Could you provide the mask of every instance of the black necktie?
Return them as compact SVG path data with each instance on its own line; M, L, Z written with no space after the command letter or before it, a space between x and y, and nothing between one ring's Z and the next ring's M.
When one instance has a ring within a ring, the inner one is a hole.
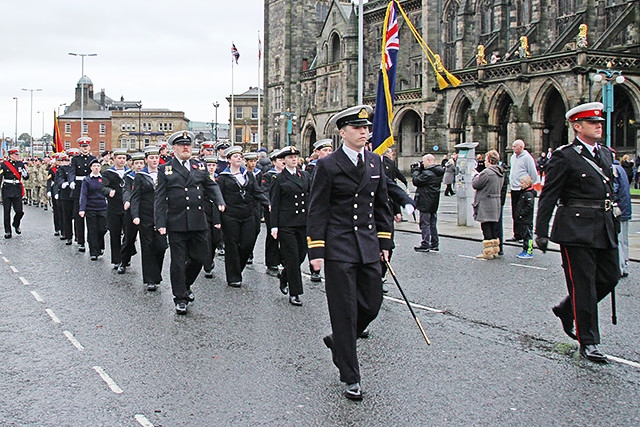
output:
M362 155L361 153L358 153L357 158L357 165L356 165L358 173L361 178L364 173L364 164L363 160Z
M599 152L597 144L594 148L594 156L596 163L600 164L600 157Z

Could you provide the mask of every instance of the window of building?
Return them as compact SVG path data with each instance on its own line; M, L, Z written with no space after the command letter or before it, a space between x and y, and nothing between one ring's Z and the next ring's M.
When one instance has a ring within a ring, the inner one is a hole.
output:
M106 124L102 123L101 123L99 128L100 132L100 134L105 134L106 132Z
M238 143L242 143L243 141L243 135L242 128L235 128L235 142Z
M258 117L258 107L256 106L252 106L251 109L251 118L253 119L257 119Z
M331 41L331 61L332 63L339 62L340 60L341 55L340 48L341 50L340 38L337 34L333 34Z
M70 141L66 140L65 140L64 144L64 148L65 150L69 150L70 148Z
M82 130L83 134L89 133L88 132L88 125L89 124L85 123L84 122Z
M460 5L455 1L451 1L444 12L444 20L443 24L444 28L443 34L444 42L444 50L441 56L445 68L450 70L455 69L456 53L455 44L457 36L457 13Z
M137 143L136 138L130 138L129 141L129 149L132 150L136 150L137 146L136 141Z
M274 109L277 111L281 111L283 107L283 100L282 87L276 87L275 89L274 104Z
M105 150L106 146L106 145L105 141L100 141L99 144L99 151L102 152Z
M69 123L65 123L65 125L64 129L65 133L71 133L71 124Z
M493 29L493 0L484 0L481 6L480 14L481 18L481 34L488 34L492 33Z
M144 147L148 147L150 144L150 140L149 138L145 138L144 141Z
M120 148L125 149L127 149L127 138L121 138L121 143Z
M422 86L422 60L418 60L414 62L413 72L414 70L413 81L413 87L416 88L421 88Z
M238 119L242 119L243 117L243 107L240 107L236 106L235 109L236 113L235 114L235 118Z

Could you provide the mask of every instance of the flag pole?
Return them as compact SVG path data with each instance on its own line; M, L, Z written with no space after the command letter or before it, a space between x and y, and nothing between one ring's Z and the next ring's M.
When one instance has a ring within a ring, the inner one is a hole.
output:
M235 117L234 108L234 65L235 57L232 53L232 59L231 66L232 64L231 73L231 126L229 134L230 138L230 144L233 145L235 144L235 138L234 115ZM235 45L232 41L232 46L236 46Z
M358 76L357 101L358 105L363 104L363 0L359 0L359 6L358 39Z
M261 149L261 111L260 107L261 103L260 89L261 85L261 65L262 47L260 37L260 32L258 29L258 37L259 41L258 52L258 85L257 96L258 106L257 110L258 114L258 130L256 140L257 138L257 149Z

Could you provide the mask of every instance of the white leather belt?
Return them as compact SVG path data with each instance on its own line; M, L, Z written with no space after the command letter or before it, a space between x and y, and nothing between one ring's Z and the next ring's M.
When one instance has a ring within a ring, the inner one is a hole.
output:
M75 179L77 181L81 181L86 177L84 176L76 176Z
M4 181L5 183L14 184L19 184L22 183L18 180L13 180L5 179Z

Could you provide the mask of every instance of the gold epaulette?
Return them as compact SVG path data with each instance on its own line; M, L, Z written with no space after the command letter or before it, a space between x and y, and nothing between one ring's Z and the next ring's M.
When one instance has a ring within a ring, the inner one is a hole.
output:
M307 240L308 248L324 248L325 246L325 241L323 240L312 240L308 235Z
M377 235L379 239L391 239L391 232L378 232Z

